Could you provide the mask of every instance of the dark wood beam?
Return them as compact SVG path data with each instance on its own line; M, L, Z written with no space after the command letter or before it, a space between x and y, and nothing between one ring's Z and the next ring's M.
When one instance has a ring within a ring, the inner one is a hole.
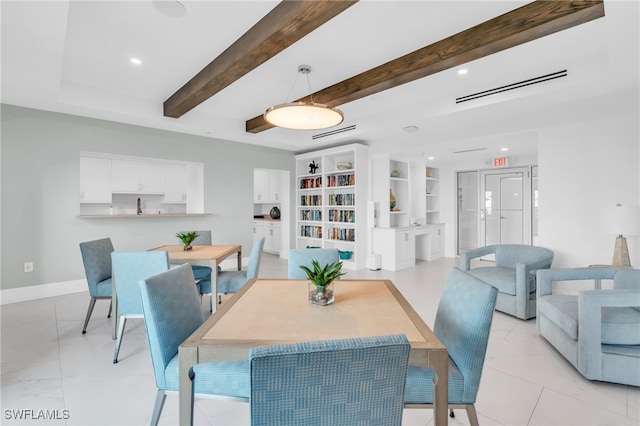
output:
M356 3L359 0L341 1L295 1L287 0L280 3L222 53L164 102L164 116L178 118L288 47Z
M315 102L323 103L333 107L353 101L436 73L522 44L556 32L561 31L604 16L604 5L602 0L561 0L557 1L539 0L492 19L447 38L386 63L314 93L313 97ZM246 121L246 132L258 133L273 127L261 115ZM309 96L298 100L310 100Z

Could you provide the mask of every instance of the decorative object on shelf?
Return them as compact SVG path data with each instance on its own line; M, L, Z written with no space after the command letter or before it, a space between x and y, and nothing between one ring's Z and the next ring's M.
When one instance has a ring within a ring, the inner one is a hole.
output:
M347 170L352 168L352 163L350 162L337 162L336 164L336 168L339 170Z
M270 211L270 213L269 214L272 219L279 219L281 215L280 210L277 206L274 206Z
M429 170L427 170L425 174L426 178L431 178L433 177L433 173Z
M193 232L177 233L176 235L182 242L184 246L183 249L185 251L192 250L192 245L193 241L200 235L195 231L191 231Z
M392 189L390 189L390 211L399 211L399 210L396 206L396 199Z
M352 251L345 251L339 250L339 258L343 260L347 260L351 258L352 254Z
M137 199L137 214L140 215L142 214L141 199L139 196Z
M614 206L608 207L606 214L607 227L610 234L616 235L614 250L612 261L612 266L619 267L630 267L631 265L627 241L625 236L632 236L638 234L638 209L636 206L624 205L618 203Z
M314 174L316 173L318 168L319 168L319 165L316 164L315 161L312 161L309 165L309 172L310 174Z
M312 270L304 265L299 266L306 274L309 281L309 302L324 306L334 303L334 280L344 274L341 270L343 263L339 262L329 263L321 267L318 261L312 260Z
M327 128L335 126L341 123L344 119L343 113L337 108L323 104L314 102L309 76L311 71L311 67L307 65L299 65L297 74L292 89L295 85L297 79L300 74L306 75L310 97L310 102L304 101L290 102L273 106L267 109L264 115L264 119L271 124L277 127L298 130L315 130Z
M390 176L393 178L399 178L400 176L400 171L396 169L394 169L393 171L392 169Z

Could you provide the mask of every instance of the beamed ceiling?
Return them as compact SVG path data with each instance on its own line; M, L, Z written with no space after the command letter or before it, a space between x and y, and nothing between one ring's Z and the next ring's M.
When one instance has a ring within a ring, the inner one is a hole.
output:
M183 1L187 14L176 18L161 14L150 1L2 2L2 102L205 136L213 142L222 139L301 152L344 143L363 142L376 151L393 151L399 156L433 155L442 161L456 159L454 152L484 147L486 156L516 133L531 132L542 126L621 110L638 104L638 2L628 1L335 1ZM342 108L346 119L338 128L352 126L356 129L317 139L318 131L296 131L273 128L261 117L266 107L309 97L307 83L296 79L298 64L309 64L314 101ZM456 105L456 98L563 70L568 76ZM535 151L535 143L513 148L512 155L528 155ZM418 126L418 132L403 132L404 126ZM128 60L137 56L143 64L135 66ZM461 67L469 72L458 76ZM604 103L614 108L597 108Z

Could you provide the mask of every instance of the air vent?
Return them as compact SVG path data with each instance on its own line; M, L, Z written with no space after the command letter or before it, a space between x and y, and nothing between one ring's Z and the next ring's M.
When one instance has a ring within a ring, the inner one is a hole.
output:
M333 130L318 134L312 136L313 141L314 140L334 135L345 132L354 130L356 129L356 125L351 125L342 128Z
M456 103L460 103L484 97L495 94L520 88L567 76L568 74L566 69L561 71L560 71L537 77L515 83L484 91L469 95L456 98Z
M473 152L486 150L488 148L474 148L476 149L471 149L458 151L454 151L453 154L459 154Z

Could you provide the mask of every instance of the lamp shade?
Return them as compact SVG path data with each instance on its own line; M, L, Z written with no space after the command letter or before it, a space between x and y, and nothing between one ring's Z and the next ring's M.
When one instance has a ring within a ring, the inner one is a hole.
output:
M640 218L638 214L639 210L637 206L618 204L608 207L605 214L606 222L606 228L609 234L628 236L637 235L640 228L639 223Z
M276 127L299 130L317 130L335 126L339 124L343 121L344 117L340 110L323 104L311 102L303 102L299 101L277 105L270 108L264 113L265 120Z

